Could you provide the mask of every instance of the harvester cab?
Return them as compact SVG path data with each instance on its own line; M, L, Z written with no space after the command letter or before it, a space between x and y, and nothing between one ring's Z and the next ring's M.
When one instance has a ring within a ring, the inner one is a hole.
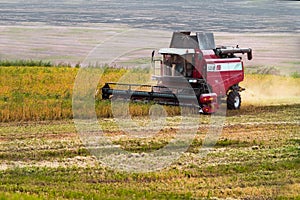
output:
M129 94L131 99L137 99L151 101L161 104L174 105L191 105L199 108L199 113L214 113L219 106L222 99L227 98L226 102L229 109L239 109L241 104L241 99L240 92L245 90L238 85L244 78L244 68L242 58L237 56L237 54L247 54L249 60L252 60L252 51L250 48L228 47L222 46L216 47L213 33L207 33L197 32L193 34L190 32L174 32L169 48L164 48L159 50L160 57L158 60L155 56L155 52L152 52L152 65L154 73L152 77L157 81L157 85L153 86L142 86L148 87L148 91L131 91L132 84L125 84L130 88L127 90L117 90L110 87L113 83L106 83L102 90L102 98L107 99L114 95L120 97L124 97ZM179 102L179 99L184 99L184 102ZM196 105L193 99L197 99Z

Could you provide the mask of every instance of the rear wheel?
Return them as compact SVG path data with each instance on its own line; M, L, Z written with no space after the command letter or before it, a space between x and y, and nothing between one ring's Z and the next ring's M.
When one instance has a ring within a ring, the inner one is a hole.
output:
M240 92L234 91L232 91L228 94L227 99L227 108L231 110L235 110L240 108L241 104L241 97L239 93Z

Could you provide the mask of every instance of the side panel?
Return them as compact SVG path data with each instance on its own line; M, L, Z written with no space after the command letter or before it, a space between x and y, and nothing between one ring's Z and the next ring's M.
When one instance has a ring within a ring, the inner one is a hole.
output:
M244 80L244 71L243 64L238 58L237 60L231 59L216 59L218 60L214 60L207 63L207 79L208 83L212 86L213 92L214 92L221 96L226 95L226 94L230 87Z
M205 61L204 61L202 53L200 51L196 51L195 58L195 68L194 68L192 77L195 78L199 79L205 77L205 69L203 68L205 65Z
M214 60L219 58L215 55L215 54L213 50L204 50L196 49L195 54L195 69L193 75L194 78L200 78L198 79L206 78L207 76L207 70L206 68L207 60Z

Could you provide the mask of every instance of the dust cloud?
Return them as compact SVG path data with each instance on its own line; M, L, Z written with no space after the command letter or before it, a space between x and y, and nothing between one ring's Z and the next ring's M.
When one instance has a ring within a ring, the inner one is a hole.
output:
M296 78L280 76L270 75L249 74L245 76L245 80L241 84L242 88L243 87L247 89L241 94L243 99L243 103L250 103L267 105L276 104L289 104L300 103L300 78Z

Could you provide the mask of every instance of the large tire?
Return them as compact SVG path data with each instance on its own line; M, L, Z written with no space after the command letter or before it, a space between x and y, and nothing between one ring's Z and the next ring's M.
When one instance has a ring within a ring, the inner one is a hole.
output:
M231 110L236 110L240 108L241 104L241 97L239 93L240 92L234 91L232 91L228 94L227 99L227 108Z

